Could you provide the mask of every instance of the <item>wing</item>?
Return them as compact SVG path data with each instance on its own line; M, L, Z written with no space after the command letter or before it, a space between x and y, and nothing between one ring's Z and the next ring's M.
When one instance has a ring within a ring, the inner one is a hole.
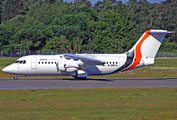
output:
M86 54L82 56L82 55L68 54L64 54L63 56L67 59L71 59L71 58L75 60L80 60L85 64L98 65L104 65L105 63L105 61L101 60L94 59L95 56L91 55L88 55Z

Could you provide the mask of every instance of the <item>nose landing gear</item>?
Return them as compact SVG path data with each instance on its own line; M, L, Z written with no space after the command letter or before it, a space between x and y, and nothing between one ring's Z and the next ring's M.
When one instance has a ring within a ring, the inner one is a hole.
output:
M16 75L12 78L15 80L18 80L18 77Z

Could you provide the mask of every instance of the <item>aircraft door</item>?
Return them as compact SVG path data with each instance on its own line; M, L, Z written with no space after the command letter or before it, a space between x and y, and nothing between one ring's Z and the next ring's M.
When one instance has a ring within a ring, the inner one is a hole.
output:
M119 68L120 66L122 70L123 69L125 68L125 59L123 57L119 57Z
M59 61L58 67L59 65L59 71L65 71L65 64L66 66L65 61L61 61L63 60Z
M36 69L37 67L37 61L36 57L31 57L31 67L32 69Z

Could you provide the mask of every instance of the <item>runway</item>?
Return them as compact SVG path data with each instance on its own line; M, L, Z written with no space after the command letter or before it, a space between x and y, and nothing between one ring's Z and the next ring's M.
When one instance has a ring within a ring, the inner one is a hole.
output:
M0 90L4 90L21 89L47 89L52 88L50 89L61 88L132 88L143 88L162 87L177 87L177 78L121 78L115 77L117 78L111 78L97 77L93 78L91 77L86 80L76 80L73 78L62 77L58 77L56 78L20 78L17 80L12 79L14 78L0 78Z

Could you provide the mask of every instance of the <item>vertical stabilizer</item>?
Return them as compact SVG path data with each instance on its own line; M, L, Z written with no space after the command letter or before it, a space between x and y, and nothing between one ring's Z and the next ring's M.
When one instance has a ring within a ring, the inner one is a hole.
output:
M130 63L124 70L132 69L138 67L145 65L149 65L154 63L154 58L160 46L162 41L163 41L164 37L167 32L166 30L148 30L144 32L144 33L136 43L127 53L127 58L132 61L128 61L128 63ZM131 58L133 59L130 59Z

